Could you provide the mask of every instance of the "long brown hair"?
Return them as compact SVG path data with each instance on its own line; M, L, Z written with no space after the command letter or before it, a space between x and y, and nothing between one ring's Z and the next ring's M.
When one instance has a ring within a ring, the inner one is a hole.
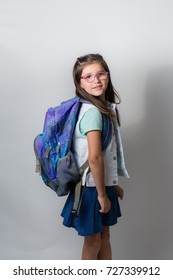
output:
M108 85L105 94L105 99L111 103L115 103L118 104L121 102L120 97L118 93L113 86L110 73L109 68L106 62L100 54L88 54L77 58L77 59L74 65L73 70L73 78L76 89L76 95L90 102L94 105L104 114L108 116L114 115L113 114L111 110L107 108L106 104L98 97L96 97L87 93L80 85L80 81L82 72L85 66L93 63L97 62L103 67L106 72L108 72L108 78L109 76ZM119 116L117 108L116 109L116 115L118 123L120 124Z

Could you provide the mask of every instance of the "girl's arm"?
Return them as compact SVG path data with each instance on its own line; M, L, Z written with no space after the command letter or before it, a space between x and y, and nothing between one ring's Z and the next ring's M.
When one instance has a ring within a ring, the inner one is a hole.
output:
M124 192L123 188L118 185L115 186L118 197L119 197L122 201L124 196Z
M88 160L91 171L95 182L98 194L98 200L101 207L100 212L105 213L109 211L111 206L111 204L109 199L106 194L106 192L104 180L104 164L102 152L101 135L101 131L97 130L98 131L90 131L87 133L88 149Z

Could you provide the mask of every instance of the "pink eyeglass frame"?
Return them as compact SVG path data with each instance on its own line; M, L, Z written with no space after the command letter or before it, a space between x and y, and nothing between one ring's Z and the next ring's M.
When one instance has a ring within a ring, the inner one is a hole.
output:
M90 82L89 83L93 82L96 76L98 78L99 73L105 73L103 74L108 75L109 72L100 71L95 74L94 75L93 74L86 74L85 76L81 76L80 78L86 80L88 82L86 76L90 75L93 75L93 78L94 79ZM101 78L99 78L99 79L100 79ZM102 78L101 79L102 81Z

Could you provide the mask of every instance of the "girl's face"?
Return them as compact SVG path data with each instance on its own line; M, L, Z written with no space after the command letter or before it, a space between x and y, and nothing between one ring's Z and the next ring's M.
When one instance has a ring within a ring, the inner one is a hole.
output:
M107 88L108 82L109 81L108 74L99 62L96 62L85 66L81 74L80 85L87 93L92 95L94 96L101 97L102 100L105 101L105 92Z

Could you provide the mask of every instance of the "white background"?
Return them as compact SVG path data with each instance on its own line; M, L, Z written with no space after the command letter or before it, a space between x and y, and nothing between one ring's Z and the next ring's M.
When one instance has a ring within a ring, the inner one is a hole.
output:
M74 88L72 78L72 68L77 56L89 53L102 53L110 68L113 82L123 101L119 107L121 113L122 125L121 131L125 150L127 167L131 177L130 181L124 178L120 181L125 191L125 197L121 205L123 215L118 224L111 229L111 240L114 259L173 259L173 208L172 199L173 195L172 180L173 154L172 144L173 140L172 109L173 95L173 37L172 32L173 20L172 16L173 4L172 0L89 0L85 1L81 0L41 0L0 0L0 145L0 259L80 259L83 239L77 235L74 230L63 227L60 213L66 198L58 198L54 192L47 188L35 173L35 159L33 149L33 140L37 134L41 132L45 113L48 107L55 106L63 100L74 97Z

